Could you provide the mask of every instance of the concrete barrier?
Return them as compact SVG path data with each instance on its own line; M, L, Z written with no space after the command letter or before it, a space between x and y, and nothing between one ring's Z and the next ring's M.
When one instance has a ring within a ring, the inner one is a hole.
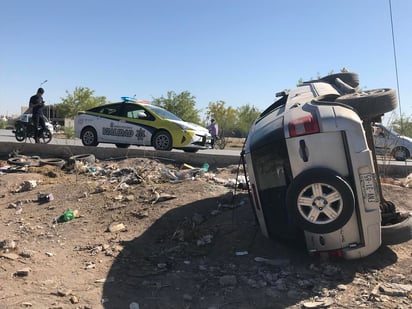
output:
M170 163L186 163L198 167L202 166L204 163L208 163L211 168L229 166L227 165L238 164L240 160L240 149L238 156L218 154L205 154L200 152L196 153L191 153L179 151L159 151L135 148L122 149L122 148L91 147L71 145L39 144L10 142L0 142L0 158L7 159L11 152L17 152L21 154L31 156L36 155L42 158L57 158L68 159L70 156L82 154L94 154L100 160L105 160L131 158L146 158L155 159Z
M135 148L124 149L120 148L91 147L71 145L39 144L10 142L0 142L0 158L7 159L10 153L15 151L28 156L36 155L42 158L57 158L68 159L70 156L82 154L94 154L99 160L105 160L131 158L145 158L156 159L164 162L180 164L185 163L198 167L202 166L204 163L208 163L211 168L222 167L239 164L240 160L240 149L239 155L207 154L201 152L195 153L190 153L179 151L159 151ZM412 167L411 162L405 163L391 161L385 162L380 161L379 167L379 175L391 177L405 177L412 172Z

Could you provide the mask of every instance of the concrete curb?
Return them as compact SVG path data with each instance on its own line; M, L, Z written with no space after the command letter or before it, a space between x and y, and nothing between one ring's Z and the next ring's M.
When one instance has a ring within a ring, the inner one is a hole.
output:
M164 162L180 164L185 163L198 167L202 166L204 163L208 163L211 168L222 167L239 164L241 149L238 156L234 155L213 154L195 153L188 153L180 151L161 151L137 149L133 148L129 149L79 146L73 145L40 144L5 142L0 142L0 158L7 159L12 151L17 151L22 154L30 156L36 155L45 158L57 158L68 159L70 156L82 154L94 154L99 160L103 160L131 158L145 158L156 159ZM381 176L396 177L403 178L412 172L412 165L403 164L399 165L394 165L390 161L379 164L379 171Z
M12 151L29 156L37 155L43 158L57 158L68 159L70 156L82 154L94 154L99 160L103 160L131 158L146 158L155 159L170 163L186 163L200 168L204 163L208 163L211 168L222 167L240 163L240 149L238 156L214 154L190 153L179 151L161 151L137 149L133 148L129 149L79 146L71 145L39 144L4 142L0 144L0 158L7 159Z

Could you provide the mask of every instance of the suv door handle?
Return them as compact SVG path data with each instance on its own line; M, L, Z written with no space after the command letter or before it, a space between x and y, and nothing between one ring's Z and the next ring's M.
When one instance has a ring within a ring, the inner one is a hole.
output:
M300 152L302 156L303 161L306 162L308 161L308 157L306 144L304 140L300 140L299 143L300 148Z

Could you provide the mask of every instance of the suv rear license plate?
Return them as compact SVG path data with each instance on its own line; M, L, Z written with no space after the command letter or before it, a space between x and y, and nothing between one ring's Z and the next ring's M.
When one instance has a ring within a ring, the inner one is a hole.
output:
M370 202L379 202L379 200L377 192L377 185L376 176L373 174L370 173L366 174L360 174L360 179L363 197L365 201Z

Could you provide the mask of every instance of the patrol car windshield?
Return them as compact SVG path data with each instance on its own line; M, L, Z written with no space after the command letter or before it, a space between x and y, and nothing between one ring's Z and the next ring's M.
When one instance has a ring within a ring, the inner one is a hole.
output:
M181 121L183 120L176 115L160 107L152 105L149 106L146 106L146 109L147 108L155 113L161 117L165 119Z

